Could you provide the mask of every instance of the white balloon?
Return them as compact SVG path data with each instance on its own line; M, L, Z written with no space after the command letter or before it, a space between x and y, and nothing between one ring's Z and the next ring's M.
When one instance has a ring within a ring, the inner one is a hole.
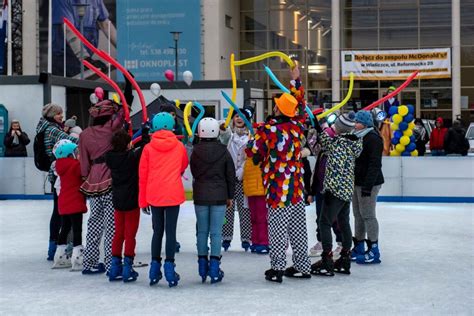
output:
M159 97L161 93L161 88L159 84L157 83L152 83L150 87L150 90L151 92L154 96Z
M184 71L183 74L183 78L185 83L189 86L190 86L193 80L193 75L191 71Z
M93 93L89 96L91 97L89 98L91 103L94 104L96 104L98 102L98 98L95 93Z

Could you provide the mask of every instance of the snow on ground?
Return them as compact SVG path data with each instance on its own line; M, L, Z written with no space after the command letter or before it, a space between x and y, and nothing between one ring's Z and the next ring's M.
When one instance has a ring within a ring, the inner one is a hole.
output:
M414 204L380 203L378 208L381 230L380 240L382 264L374 266L353 265L351 276L337 275L333 278L315 277L309 280L284 279L283 285L265 281L263 274L269 267L269 257L243 252L235 240L229 252L224 253L222 266L226 276L220 285L201 284L197 271L195 243L195 219L192 202L187 202L181 209L178 226L178 240L182 243L181 253L176 255L177 272L181 274L181 280L178 287L169 289L164 279L155 287L148 286L148 268L138 268L141 277L134 283L108 282L104 276L86 276L66 270L52 270L46 258L49 219L52 205L52 201L0 201L0 315L74 315L91 313L96 315L139 314L224 314L267 315L282 314L290 315L341 314L470 314L474 314L473 291L473 204ZM142 215L137 241L137 261L150 261L151 217ZM315 212L313 204L307 211L310 246L315 242Z

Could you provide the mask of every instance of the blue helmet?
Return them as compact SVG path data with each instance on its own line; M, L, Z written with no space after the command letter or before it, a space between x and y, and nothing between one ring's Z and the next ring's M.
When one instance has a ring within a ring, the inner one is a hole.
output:
M173 131L175 123L175 121L172 115L166 112L161 112L154 116L152 123L152 127L153 131L154 132L161 130L164 130Z
M54 154L56 158L57 159L70 157L68 156L71 155L75 156L75 152L78 146L75 144L71 142L64 142L60 144L59 144L56 149Z

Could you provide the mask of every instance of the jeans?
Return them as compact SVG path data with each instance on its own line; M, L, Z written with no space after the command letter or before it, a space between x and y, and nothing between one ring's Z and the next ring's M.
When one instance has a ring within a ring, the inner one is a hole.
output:
M156 260L160 261L161 257L162 241L165 230L166 232L166 239L165 252L167 260L174 260L176 248L176 231L180 205L175 206L157 207L153 206L151 207L152 215L153 233L151 250L152 256L152 260Z
M222 229L226 212L226 205L195 205L195 210L197 221L197 246L198 256L208 256L208 237L210 237L210 255L216 257L221 257L221 251Z

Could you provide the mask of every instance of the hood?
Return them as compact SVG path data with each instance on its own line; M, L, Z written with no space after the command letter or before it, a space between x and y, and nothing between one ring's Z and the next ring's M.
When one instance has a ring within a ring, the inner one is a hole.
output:
M127 158L129 153L128 151L122 152L109 151L106 155L106 162L107 166L111 169L118 169L120 168L128 163L128 159Z
M50 126L55 125L55 124L49 121L42 117L38 123L38 124L36 128L36 133L39 133L44 131ZM60 128L58 124L56 124L58 126L56 127Z
M118 112L119 108L118 105L110 100L104 100L94 105L89 108L89 113L91 117L96 118L106 116L110 116L117 112Z
M227 147L216 140L217 141L202 141L197 145L195 145L193 149L193 153L197 156L200 161L207 163L214 163L223 158L227 151Z
M78 161L76 159L68 157L69 158L61 158L56 160L55 168L58 175L61 176L65 174L71 169L73 168L74 164L78 163Z
M164 130L160 130L160 131L155 132L152 134L151 141L149 144L153 149L159 152L168 152L170 151L180 143L175 134L171 131Z
M436 123L437 122L441 124L441 128L442 127L444 126L444 122L443 118L439 117L436 119Z

